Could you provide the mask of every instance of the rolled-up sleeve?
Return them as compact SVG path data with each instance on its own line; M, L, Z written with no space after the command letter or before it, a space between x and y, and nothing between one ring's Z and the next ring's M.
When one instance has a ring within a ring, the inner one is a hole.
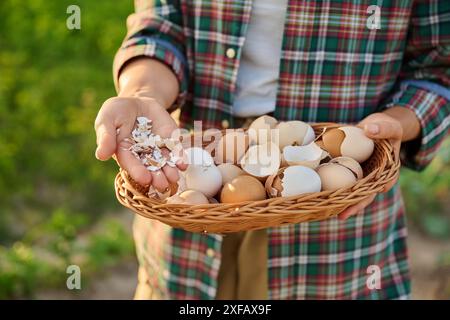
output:
M417 0L414 5L410 29L402 71L396 86L396 91L383 106L387 108L394 106L402 106L414 111L421 125L421 137L415 141L405 143L402 147L401 157L404 165L416 170L422 170L432 161L439 147L447 135L450 127L450 2L443 0Z
M175 106L181 106L184 102L187 90L188 74L188 65L186 60L185 47L185 38L182 25L182 14L181 14L178 1L170 1L136 0L135 3L136 12L130 15L127 20L127 34L123 42L114 59L113 70L114 81L116 90L119 90L118 81L120 73L126 63L135 58L143 56L155 59L167 65L174 73L179 82L180 92Z

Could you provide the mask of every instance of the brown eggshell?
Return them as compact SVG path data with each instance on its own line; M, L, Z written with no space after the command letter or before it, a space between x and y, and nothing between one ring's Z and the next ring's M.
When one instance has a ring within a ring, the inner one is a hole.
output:
M324 149L329 152L332 157L338 157L342 155L341 152L341 145L343 141L345 138L345 133L341 130L337 128L333 128L335 129L327 130L322 136L322 140Z
M215 162L218 163L237 163L242 157L245 153L248 148L249 144L249 136L242 131L233 131L228 133L227 133L219 140L216 151Z
M195 205L208 204L209 202L208 198L200 192L195 190L186 190L178 195L174 195L173 197L167 199L167 202L171 204L180 204Z
M220 170L222 177L222 184L224 184L230 182L235 178L238 176L245 174L245 173L242 169L235 165L227 163L224 163L219 165L216 167Z
M247 175L243 175L237 177L230 182L225 184L221 191L220 200L223 203L236 203L244 201L256 201L265 199L266 195L264 187L262 183L257 179L253 177Z
M339 128L340 131L344 132L345 138L342 143L340 147L341 155L352 158L360 163L365 161L372 155L374 148L374 144L373 140L367 137L362 129L357 127L349 126Z
M333 159L332 159L328 162L331 163L336 163L341 165L351 170L354 174L358 180L362 178L363 178L363 170L360 164L355 160L349 157L338 157Z
M322 190L327 191L331 191L352 186L357 180L353 172L349 169L339 164L335 163L327 163L318 167L317 172L319 174L322 184Z

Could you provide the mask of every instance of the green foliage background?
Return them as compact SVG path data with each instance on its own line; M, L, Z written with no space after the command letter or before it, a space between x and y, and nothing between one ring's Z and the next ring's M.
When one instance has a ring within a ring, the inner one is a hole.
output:
M0 298L31 296L36 288L65 285L66 266L73 263L80 264L85 275L133 255L132 238L115 219L103 214L118 211L119 207L113 193L113 179L117 169L113 162L101 163L94 159L95 141L93 122L98 110L104 100L115 94L111 74L112 59L125 33L126 16L133 10L132 1L93 1L1 0L0 5ZM67 6L77 4L81 9L81 30L68 30L66 26Z
M65 265L77 263L93 274L105 267L132 256L133 248L130 236L113 217L105 216L104 212L116 212L120 209L114 197L112 182L117 169L113 162L101 163L94 159L95 141L93 123L97 112L103 101L114 94L111 72L112 59L125 33L126 16L133 10L132 1L46 0L1 0L0 5L0 298L30 297L37 288L60 287L65 281ZM406 201L412 221L422 231L433 236L447 238L450 232L449 221L450 146L447 142L438 159L423 173L403 172L402 179ZM71 3L81 6L81 30L68 30L66 26L66 9Z

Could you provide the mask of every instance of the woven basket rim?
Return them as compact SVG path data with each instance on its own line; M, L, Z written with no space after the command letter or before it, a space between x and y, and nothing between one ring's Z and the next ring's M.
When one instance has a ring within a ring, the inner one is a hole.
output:
M347 207L383 190L386 184L398 176L400 161L396 155L390 141L384 140L374 140L378 159L377 166L361 179L351 186L331 191L323 191L287 197L270 197L266 199L257 201L244 201L236 203L213 203L198 205L172 204L146 196L134 187L132 179L125 170L120 169L115 180L116 195L120 203L146 218L157 219L164 223L190 231L198 232L210 229L214 232L234 232L228 230L250 230L285 224L285 220L294 223L309 221L319 221L335 215L337 211ZM339 127L344 124L328 123L311 123L316 132L323 132L328 128ZM221 228L220 223L228 225ZM322 210L324 214L316 214Z

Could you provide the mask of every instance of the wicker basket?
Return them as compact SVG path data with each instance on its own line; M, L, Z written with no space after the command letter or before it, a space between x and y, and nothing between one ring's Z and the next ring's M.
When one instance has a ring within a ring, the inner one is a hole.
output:
M167 204L161 201L147 197L125 171L121 170L116 177L115 182L116 196L120 203L143 217L158 220L175 228L180 228L192 232L217 233L226 233L266 228L298 223L323 220L335 216L349 206L356 204L376 193L382 191L385 185L397 176L400 165L399 159L395 156L392 145L386 140L377 140L375 144L374 152L370 159L362 164L364 172L364 177L351 187L332 191L326 191L297 196L272 198L259 201L251 201L229 204L222 203L191 206L178 204ZM329 123L312 124L316 134L322 133L324 128L335 128L341 125Z

